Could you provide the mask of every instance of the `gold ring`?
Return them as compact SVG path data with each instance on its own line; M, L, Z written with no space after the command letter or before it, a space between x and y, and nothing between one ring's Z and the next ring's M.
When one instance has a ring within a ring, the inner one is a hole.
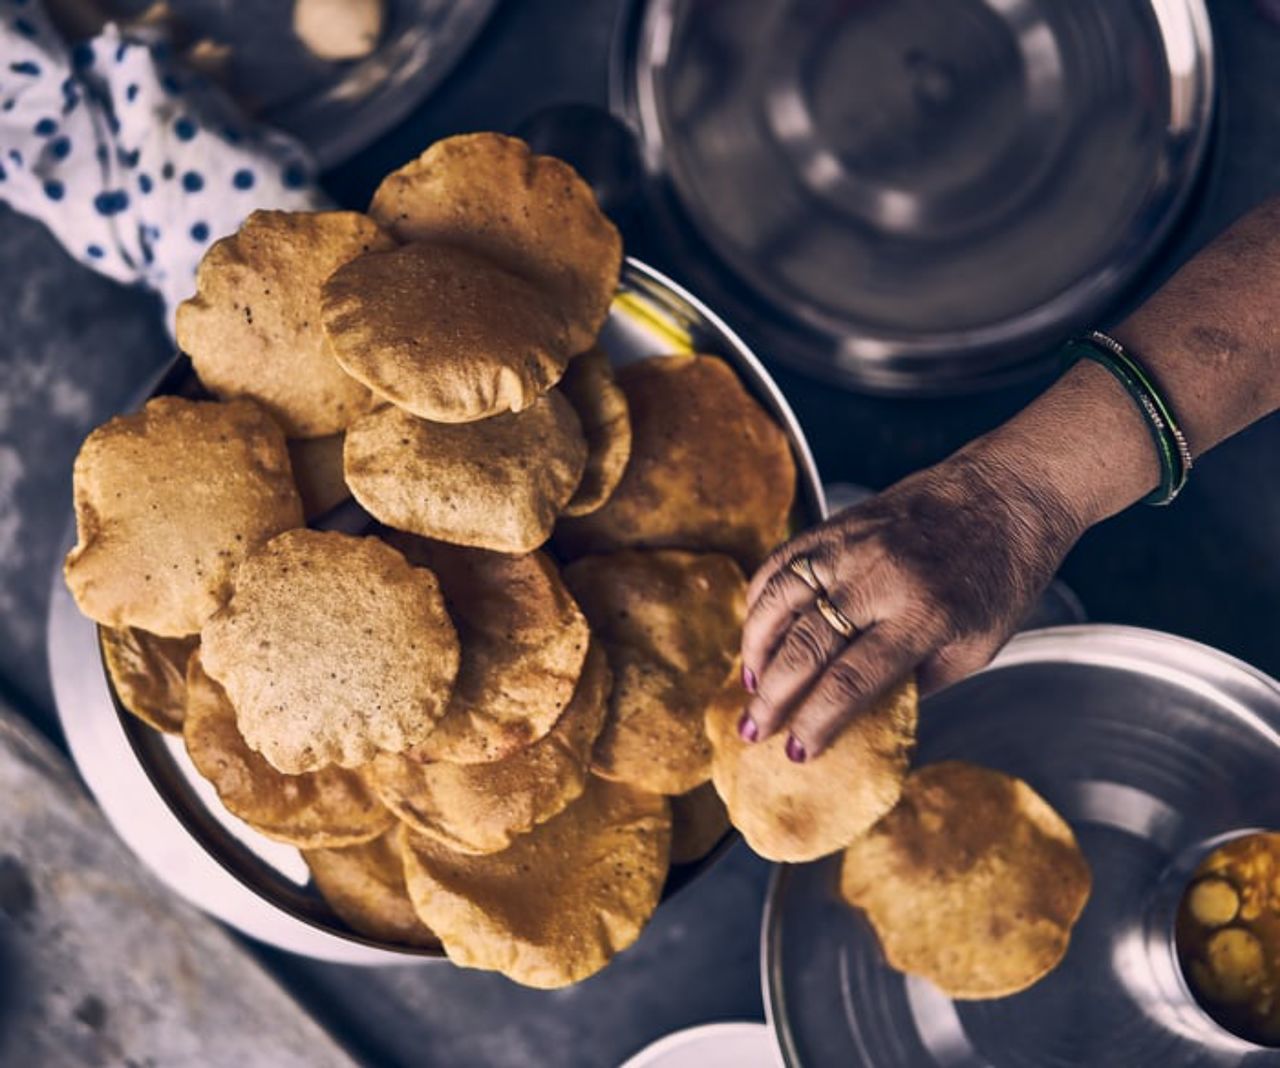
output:
M826 595L819 595L815 601L815 606L826 622L839 634L847 640L853 638L857 632L857 628L833 602Z
M820 595L824 593L823 586L817 577L812 564L807 556L796 556L789 561L788 566L789 570L802 580L809 588Z

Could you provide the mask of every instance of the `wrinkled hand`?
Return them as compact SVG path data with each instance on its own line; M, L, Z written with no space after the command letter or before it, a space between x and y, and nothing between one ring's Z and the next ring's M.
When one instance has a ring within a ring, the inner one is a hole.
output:
M834 517L777 549L752 579L748 592L748 612L743 641L744 682L753 693L738 729L749 742L785 728L790 732L787 754L798 762L817 755L852 717L915 668L922 692L940 688L984 666L1011 634L1085 528L1058 491L1025 485L1014 467L986 454L963 452ZM798 556L807 557L830 600L858 630L846 641L815 608L816 593L787 565Z

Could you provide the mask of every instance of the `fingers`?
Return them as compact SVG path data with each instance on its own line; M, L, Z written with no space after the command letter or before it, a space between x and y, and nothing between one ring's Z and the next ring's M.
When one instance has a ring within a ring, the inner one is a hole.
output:
M794 622L797 616L812 606L816 593L797 575L786 567L776 571L760 591L754 606L750 610L744 625L742 644L744 679L760 678L787 630ZM748 681L748 690L753 688Z
M838 655L829 662L791 717L788 726L793 741L788 745L788 755L799 760L812 759L823 751L850 720L915 668L929 646L920 631L907 628L896 621L888 621L876 625L861 634Z
M759 739L767 738L784 723L791 709L821 674L828 661L838 654L846 642L817 611L809 611L795 619L759 678L757 691L747 705L747 715L756 728Z
M835 581L828 565L829 552L825 540L831 537L831 532L825 524L797 536L775 550L757 570L748 584L747 601L749 610L753 610L756 603L763 595L766 588L776 575L786 573L790 562L800 556L808 557L820 582L827 587Z

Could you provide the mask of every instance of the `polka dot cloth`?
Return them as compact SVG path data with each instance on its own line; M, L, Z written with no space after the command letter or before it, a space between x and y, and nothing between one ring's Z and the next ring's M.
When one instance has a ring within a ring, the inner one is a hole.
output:
M306 153L287 136L249 125L221 92L201 78L167 64L164 44L122 35L111 25L97 38L68 49L34 0L0 0L0 200L44 222L73 256L94 269L122 282L143 284L158 291L170 312L194 290L194 271L209 242L234 231L254 208L313 210L327 206L315 186Z

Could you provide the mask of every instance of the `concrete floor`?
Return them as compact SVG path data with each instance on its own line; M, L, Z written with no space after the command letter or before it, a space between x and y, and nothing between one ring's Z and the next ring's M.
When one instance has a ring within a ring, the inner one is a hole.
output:
M604 974L574 990L549 995L520 990L499 978L442 968L358 971L261 952L262 958L360 1058L378 1064L603 1066L615 1063L655 1036L681 1026L717 1019L762 1017L757 976L758 927L767 868L741 850L664 910L638 945ZM70 262L40 226L0 210L0 563L0 691L52 734L56 734L41 644L47 586L68 512L70 462L85 431L116 410L171 352L156 306L145 294L121 289ZM1200 639L1280 675L1280 551L1280 421L1273 419L1232 441L1200 463L1188 491L1171 510L1135 509L1086 536L1063 572L1095 620L1140 624ZM405 123L326 180L340 202L360 207L381 175L439 136L467 128L509 129L543 105L579 100L603 103L614 3L595 3L586 15L574 0L507 2L461 70ZM805 424L825 478L879 487L945 454L1013 412L1039 387L1035 384L971 398L929 401L884 400L850 395L778 368L775 375ZM1150 283L1247 207L1280 189L1280 95L1272 91L1280 52L1280 28L1263 20L1246 0L1211 2L1220 51L1222 108L1213 162L1188 223L1171 244ZM680 278L680 266L630 233L629 249ZM538 48L540 80L517 86L512 76Z

